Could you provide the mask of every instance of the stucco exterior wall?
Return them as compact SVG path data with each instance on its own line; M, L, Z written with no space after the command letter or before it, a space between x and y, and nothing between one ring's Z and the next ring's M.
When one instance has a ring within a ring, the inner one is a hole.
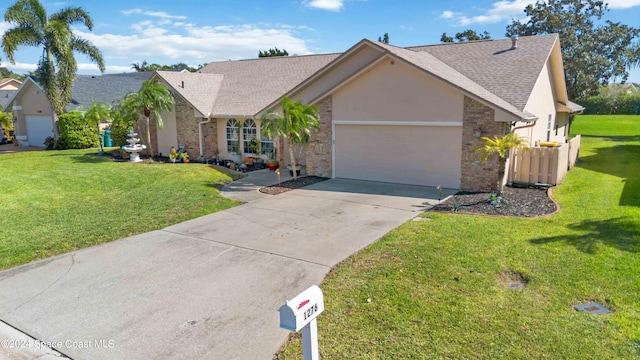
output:
M552 80L552 72L548 62L541 71L524 110L536 115L538 118L534 127L516 131L520 135L528 138L532 146L538 141L547 141L547 131L549 123L549 116L551 119L551 131L549 141L557 141L564 144L566 138L564 135L564 131L560 129L563 125L562 123L563 119L557 116L556 109L556 95ZM555 131L557 125L558 127L558 136Z
M479 157L473 150L483 145L482 137L486 137L501 136L505 134L507 125L504 123L494 121L495 115L494 110L472 99L465 96L464 101L463 130L461 172L461 182L460 189L464 191L495 191L498 179L499 163L497 155L492 155L486 162L482 162Z
M408 121L461 121L463 114L463 95L458 91L408 66L389 60L385 60L338 90L333 94L333 119L340 120L374 120L387 121L391 120Z
M297 93L295 97L304 103L310 103L320 101L319 97L329 91L348 77L372 63L377 59L381 57L381 51L367 46L365 46L352 53L348 58L344 58L330 71L324 74L320 77L314 80L310 85L300 89Z
M162 118L163 122L163 127L157 129L157 139L158 153L166 157L170 154L171 147L178 148L177 133L177 129L175 107L171 112L163 111L161 113Z

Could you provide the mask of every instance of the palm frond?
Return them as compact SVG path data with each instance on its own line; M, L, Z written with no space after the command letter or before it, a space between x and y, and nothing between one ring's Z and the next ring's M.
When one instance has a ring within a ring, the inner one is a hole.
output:
M2 41L3 50L9 60L13 64L15 64L14 54L18 47L23 45L26 46L37 46L42 45L42 37L33 27L25 26L20 26L7 30L4 34Z
M475 148L473 152L477 153L482 161L486 161L491 155L496 154L501 158L506 158L509 150L516 148L528 148L527 140L514 133L510 133L501 137L495 136L494 138L484 137L480 138L485 142L482 146Z
M85 39L80 38L73 36L70 43L72 50L79 52L85 55L93 62L97 65L101 72L105 72L105 66L101 51L89 41Z
M77 24L81 24L85 26L91 31L93 27L93 23L89 13L84 10L80 7L66 7L55 13L50 16L50 21L53 20L61 21L70 25Z

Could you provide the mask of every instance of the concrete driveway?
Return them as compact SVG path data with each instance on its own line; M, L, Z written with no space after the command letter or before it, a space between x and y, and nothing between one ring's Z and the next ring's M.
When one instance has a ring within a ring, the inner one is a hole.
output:
M20 336L23 352L1 344L0 355L32 357L30 351L45 350L46 344L68 357L77 359L271 359L290 332L279 328L278 306L313 284L319 284L332 266L375 241L386 233L437 203L437 189L337 179L323 182L275 196L264 196L243 205L166 228L0 272L0 320L6 324L0 327L0 339Z

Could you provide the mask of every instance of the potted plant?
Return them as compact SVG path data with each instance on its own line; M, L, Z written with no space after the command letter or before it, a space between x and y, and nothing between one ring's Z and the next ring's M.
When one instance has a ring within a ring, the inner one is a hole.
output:
M300 176L301 168L301 166L296 164L297 165L287 164L287 168L289 171L290 175L294 177L294 179ZM295 169L295 174L294 172Z
M236 163L240 163L242 159L241 160L240 150L238 146L239 145L233 145L229 150L229 152L231 156L231 160Z
M255 136L254 138L250 140L249 147L250 152L253 154L253 164L254 170L258 170L262 168L264 162L262 158L260 157L260 153L261 149L260 142ZM246 164L249 165L251 164Z
M188 153L186 151L180 154L181 159L184 163L188 163L190 162Z
M279 168L279 162L278 162L276 154L277 154L277 149L274 147L267 164L268 164L268 166L269 170L274 171Z
M174 148L176 147L171 147L170 154L169 153L169 158L172 163L175 163L178 157L178 154L176 149Z

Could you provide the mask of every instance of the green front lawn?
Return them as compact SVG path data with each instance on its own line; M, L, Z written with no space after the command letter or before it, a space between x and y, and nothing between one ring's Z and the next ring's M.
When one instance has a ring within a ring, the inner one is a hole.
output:
M640 117L605 117L581 116L574 121L573 133L583 133L580 160L561 186L554 188L554 196L562 210L554 216L535 219L519 219L455 214L427 213L422 215L432 220L406 223L360 253L346 260L332 271L321 285L325 295L326 310L318 319L320 353L324 359L638 359L640 353ZM572 306L596 300L613 309L612 315L594 315L578 312ZM283 347L279 359L296 359L301 357L301 345L297 334L292 341ZM511 291L500 282L515 272L529 280L525 289Z
M117 163L106 157L96 156L94 150L47 151L27 152L0 155L0 269L4 269L39 259L157 229L237 205L236 201L220 196L218 188L232 180L229 176L203 164L141 164Z

